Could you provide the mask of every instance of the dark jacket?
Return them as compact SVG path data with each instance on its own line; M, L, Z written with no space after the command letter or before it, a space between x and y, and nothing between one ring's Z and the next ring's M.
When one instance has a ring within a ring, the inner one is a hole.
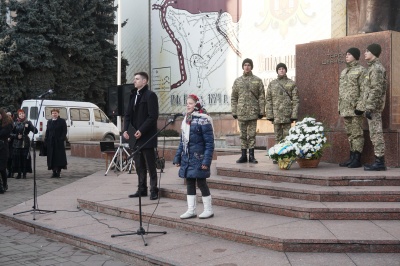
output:
M9 124L3 127L0 121L0 170L4 170L6 168L7 164L8 156L9 156L8 139L10 135L12 128L12 124Z
M142 136L136 142L133 146L136 147L140 147L149 140L149 142L141 148L157 148L157 136L150 140L157 132L157 123L159 112L158 98L156 94L148 89L148 85L145 85L140 91L140 99L135 105L135 101L138 90L136 89L133 91L124 120L124 131L128 131L130 124L135 130L130 130L129 133L130 140L134 138L133 134L138 130L141 132Z
M59 118L55 120L49 119L47 122L47 127L45 137L45 144L47 147L47 161L48 169L51 170L55 167L61 167L66 169L67 162L64 141L65 143L67 132L67 125L65 120L59 117Z
M21 122L20 121L16 121L12 130L11 137L11 138L13 142L13 148L16 149L28 149L30 146L30 139L28 135L31 132L36 133L34 134L38 133L38 131L33 125L31 121L26 120ZM18 138L19 135L23 135L21 139Z
M181 141L175 157L173 161L174 164L180 164L179 177L186 178L206 178L210 177L210 167L212 160L214 148L214 134L211 119L206 115L196 116L198 115L193 114L193 119L190 126L189 142L187 146L187 151L185 151L183 140L183 136L181 136ZM204 165L208 166L208 170L204 170L200 167ZM183 123L185 123L184 119Z

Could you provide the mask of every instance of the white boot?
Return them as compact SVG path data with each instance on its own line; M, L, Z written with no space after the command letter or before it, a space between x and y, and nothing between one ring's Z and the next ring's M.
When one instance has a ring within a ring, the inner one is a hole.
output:
M181 219L185 219L194 218L197 216L196 213L196 195L187 195L187 199L188 209L185 213L180 216Z
M202 199L204 207L204 211L199 216L200 219L205 219L213 217L214 215L212 208L212 200L211 195L210 195L206 197L202 197Z

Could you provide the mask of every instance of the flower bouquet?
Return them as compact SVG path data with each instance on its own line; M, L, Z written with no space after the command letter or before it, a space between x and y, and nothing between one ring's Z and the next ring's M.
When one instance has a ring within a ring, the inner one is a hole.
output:
M290 168L296 157L296 150L294 146L291 142L287 140L284 140L279 143L275 145L268 150L268 154L270 158L278 162L280 169L284 169L286 170L290 169Z
M301 162L309 164L311 160L316 160L316 165L306 166L304 167L315 167L318 165L319 161L322 156L323 149L326 145L327 140L324 133L324 128L321 122L316 122L316 119L310 117L306 117L301 121L296 123L296 125L289 130L289 135L285 139L291 142L296 150L296 154L299 159L297 161L302 168Z

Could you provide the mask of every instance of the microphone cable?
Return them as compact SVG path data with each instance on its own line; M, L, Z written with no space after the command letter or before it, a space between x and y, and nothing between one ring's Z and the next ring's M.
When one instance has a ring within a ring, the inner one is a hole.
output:
M149 230L150 226L150 222L154 215L160 203L161 195L161 181L162 173L164 173L165 163L165 156L164 158L165 152L165 148L166 136L164 132L163 140L162 157L163 162L161 169L158 170L161 170L156 172L160 175L158 175L158 199L155 207L149 218L148 222L147 223L147 233ZM156 157L156 163L160 158L158 152L158 150L157 147L155 152L157 156ZM164 126L167 124L167 120L165 120L165 122Z

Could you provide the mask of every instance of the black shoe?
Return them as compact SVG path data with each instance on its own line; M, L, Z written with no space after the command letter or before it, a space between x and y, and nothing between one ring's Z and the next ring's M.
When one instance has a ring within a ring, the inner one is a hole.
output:
M254 154L254 149L249 149L249 163L257 164L259 162L255 159Z
M353 154L353 159L351 163L346 167L351 168L358 168L362 166L360 159L361 160L360 156L361 158L361 153L357 151L356 150Z
M21 174L19 173L16 178L17 179L21 179Z
M26 179L26 174L23 174L22 178L25 179Z
M352 163L354 156L354 152L350 151L350 155L348 160L344 162L339 163L339 166L342 167L347 167Z
M131 198L134 198L139 197L139 191L135 192L137 193L131 194L127 197ZM140 194L140 196L144 197L142 196L146 196L148 195L147 191L142 191Z
M7 184L5 185L4 185L3 189L5 193L8 189L8 184Z
M55 172L53 172L51 178L57 178L57 173Z
M247 161L247 149L243 149L241 150L242 154L241 157L235 162L237 163L247 163L248 159Z
M158 192L152 191L151 190L150 200L157 200L158 198Z
M384 156L380 157L375 156L375 162L373 164L369 165L365 165L364 168L365 171L386 171L387 169L387 168L385 164Z

